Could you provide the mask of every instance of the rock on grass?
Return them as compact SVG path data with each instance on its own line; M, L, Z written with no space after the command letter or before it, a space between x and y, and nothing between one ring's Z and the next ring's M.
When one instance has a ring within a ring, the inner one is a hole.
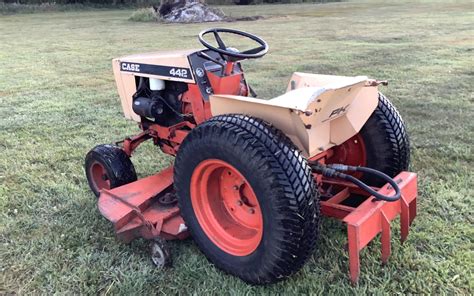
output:
M136 11L128 18L132 21L144 22L159 21L169 23L191 23L208 22L229 21L230 19L219 9L213 8L198 0L172 0L170 1L162 1L162 3L159 7L155 6L148 8L143 8Z
M222 21L226 20L226 17L222 10L215 8L213 8L203 3L198 0L175 0L173 1L164 1L164 2L157 11L163 21L173 23L185 23L208 22L213 22Z

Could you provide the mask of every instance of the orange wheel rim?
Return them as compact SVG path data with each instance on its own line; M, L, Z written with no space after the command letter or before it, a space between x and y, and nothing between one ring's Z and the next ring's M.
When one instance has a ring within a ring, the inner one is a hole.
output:
M208 159L203 161L195 168L191 180L191 200L193 209L200 225L210 240L222 250L236 256L247 256L257 249L261 241L263 233L263 218L258 200L252 188L246 179L236 168L224 161L215 159Z
M349 139L343 143L333 148L333 155L328 159L328 163L341 163L354 166L366 166L367 160L366 153L366 149L364 141L360 133L359 133Z
M363 139L360 133L358 133L343 143L333 148L333 154L327 161L328 164L333 163L340 163L353 166L367 166L367 158L366 147ZM359 172L357 172L351 174L359 178L363 175Z
M96 161L90 166L90 174L92 181L93 185L98 192L102 189L110 189L111 185L105 168L102 164Z

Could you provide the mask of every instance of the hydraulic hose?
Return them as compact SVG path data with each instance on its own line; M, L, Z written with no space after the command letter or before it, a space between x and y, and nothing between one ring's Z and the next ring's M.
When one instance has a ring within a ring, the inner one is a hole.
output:
M376 199L385 201L392 202L399 200L401 196L401 191L397 183L390 177L384 173L377 170L366 167L358 166L351 166L340 164L330 164L326 166L319 163L314 163L310 165L316 172L321 174L326 177L334 177L346 180L353 183L360 188L365 191L374 196ZM391 185L395 192L394 196L389 196L381 194L369 186L358 179L350 175L341 172L352 172L361 172L373 175L378 177L384 180Z

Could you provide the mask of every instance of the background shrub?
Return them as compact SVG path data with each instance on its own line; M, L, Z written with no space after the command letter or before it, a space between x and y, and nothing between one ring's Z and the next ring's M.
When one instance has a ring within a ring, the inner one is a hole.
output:
M159 5L161 0L4 0L2 1L0 0L0 6L2 3L9 4L20 4L39 5L43 4L75 5L79 4L84 5L104 6L108 5L131 6L137 6L144 7L152 5ZM250 4L273 3L290 3L313 2L317 2L321 3L326 2L340 2L343 0L209 0L205 2L212 5L227 5L236 4L245 5Z
M153 8L141 8L133 12L133 13L129 18L130 21L143 22L157 21L158 20L154 12Z

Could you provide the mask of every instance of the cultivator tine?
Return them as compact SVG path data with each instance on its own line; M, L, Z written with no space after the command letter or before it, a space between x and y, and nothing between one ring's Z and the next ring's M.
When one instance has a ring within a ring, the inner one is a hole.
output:
M347 225L348 235L349 257L350 279L353 284L357 283L359 277L360 271L360 254L359 241L360 243L359 236L358 227L354 225Z
M382 249L381 258L383 264L386 264L391 253L391 229L390 222L386 215L382 212L381 215L381 223L382 227L381 236L381 245Z
M412 185L407 188L406 192L402 196L400 200L400 205L401 211L400 215L401 237L401 241L402 243L406 240L409 233L409 229L416 215L417 211L416 206L417 188L417 184L415 181Z
M403 243L407 238L409 232L410 220L409 206L407 202L405 200L403 196L400 200L401 206L400 220L401 234L401 242Z
M409 204L410 221L410 225L412 224L417 214L417 208L416 199L412 201Z

